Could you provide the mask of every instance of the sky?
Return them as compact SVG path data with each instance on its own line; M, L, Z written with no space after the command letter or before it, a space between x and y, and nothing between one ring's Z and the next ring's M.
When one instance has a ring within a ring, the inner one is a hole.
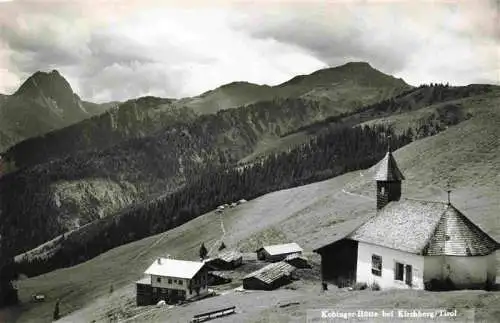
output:
M319 69L341 65L350 61L365 61L378 70L402 78L411 85L436 82L464 85L474 83L500 84L500 45L499 0L429 1L382 0L374 1L281 1L275 0L227 1L83 0L0 0L0 93L11 94L34 72L57 69L69 82L74 90L83 99L98 102L127 99L147 95L175 98L197 95L226 83L237 81L274 85L284 82L298 74L308 74Z

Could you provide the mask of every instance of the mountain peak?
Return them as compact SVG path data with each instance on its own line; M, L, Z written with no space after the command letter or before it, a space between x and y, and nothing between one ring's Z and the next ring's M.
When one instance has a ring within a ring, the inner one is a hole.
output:
M293 78L286 82L279 85L280 86L311 86L326 85L336 83L354 82L360 84L382 86L380 85L390 83L396 85L396 83L400 83L400 85L405 86L404 81L398 80L393 77L382 72L371 66L368 62L360 61L352 61L339 66L324 68L307 75L300 75Z
M354 61L352 62L348 62L345 64L337 67L368 67L373 68L368 62L362 61Z
M68 99L74 96L73 90L67 80L55 69L50 72L37 71L24 82L14 94L14 95L18 96L20 95L35 98L41 95L55 99Z

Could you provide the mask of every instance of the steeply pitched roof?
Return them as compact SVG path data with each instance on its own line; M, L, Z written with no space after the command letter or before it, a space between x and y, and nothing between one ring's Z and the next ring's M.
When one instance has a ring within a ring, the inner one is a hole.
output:
M160 263L157 259L144 273L150 275L154 275L166 277L185 278L190 279L194 277L204 265L204 262L199 262L180 260L164 258L160 258Z
M276 255L294 253L300 253L304 250L296 243L286 243L288 244L284 244L265 246L257 250L258 251L263 249L270 255Z
M289 276L295 269L295 267L285 262L281 261L281 262L272 263L258 270L251 273L242 279L254 278L258 279L265 283L269 284L285 276Z
M498 249L500 245L472 222L452 205L440 202L421 201L405 199L397 202L391 202L376 215L359 227L345 238L422 255L476 256L486 255Z
M402 173L399 169L395 160L390 150L385 156L379 163L378 169L374 179L377 181L400 181L405 179Z

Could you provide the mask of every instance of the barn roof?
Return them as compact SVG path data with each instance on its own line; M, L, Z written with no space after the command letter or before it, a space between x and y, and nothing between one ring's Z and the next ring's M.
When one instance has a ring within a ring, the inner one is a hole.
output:
M487 255L498 249L500 245L471 221L451 204L439 202L422 201L405 199L400 201L390 203L377 214L351 233L346 238L417 254L426 255L473 256Z
M185 278L189 279L194 277L201 269L204 265L204 263L200 262L181 260L172 259L166 258L160 258L154 262L144 273L150 275L154 275L166 277Z
M294 253L300 253L304 250L296 243L289 243L285 244L281 244L275 245L265 246L257 250L258 251L262 250L263 248L270 256L276 255Z
M256 271L251 273L242 279L254 278L259 280L267 284L269 284L285 276L289 276L295 269L295 267L285 262L281 261L281 262L272 263Z
M389 150L383 159L379 163L378 169L374 179L377 181L400 181L405 179L402 173L399 169L395 160L391 152Z

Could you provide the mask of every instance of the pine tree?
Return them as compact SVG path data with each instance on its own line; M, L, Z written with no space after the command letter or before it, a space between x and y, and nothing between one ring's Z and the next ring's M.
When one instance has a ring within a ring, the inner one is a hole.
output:
M219 248L219 251L222 250L226 248L226 244L225 246L224 242L221 242L221 244Z
M4 264L0 264L0 307L14 305L18 303L18 294L17 289L13 286L12 281L18 278L16 267L13 258L7 258ZM0 249L0 258L2 253Z
M53 318L54 320L58 320L60 317L59 304L59 300L56 301L58 302L56 302L53 314Z
M199 253L200 259L205 259L208 253L208 251L205 246L203 242L200 248Z

